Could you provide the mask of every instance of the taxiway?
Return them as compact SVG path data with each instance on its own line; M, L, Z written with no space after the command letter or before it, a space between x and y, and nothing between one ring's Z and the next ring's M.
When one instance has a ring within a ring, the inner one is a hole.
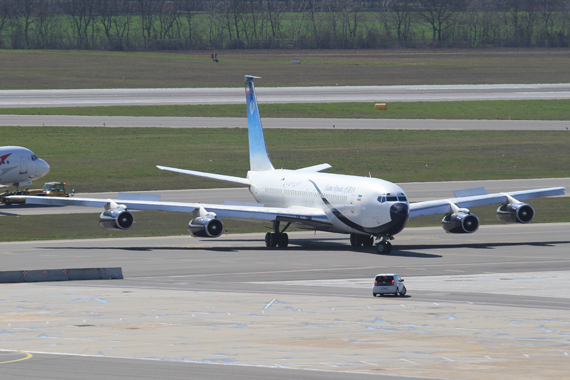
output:
M375 375L382 379L440 378L447 379L511 378L526 379L557 379L565 376L569 355L565 333L570 325L570 299L567 291L570 274L568 223L497 226L484 226L474 235L448 235L440 228L407 229L396 237L394 254L380 257L371 249L352 250L346 237L322 233L291 233L289 249L266 250L261 234L229 235L209 240L177 237L1 243L0 254L5 269L121 266L126 279L120 280L2 285L2 333L0 366L3 376L16 379L22 372L49 379L74 378L62 376L57 369L64 365L66 373L89 379L101 378L118 379L148 368L149 374L164 370L165 378L181 379L196 371L196 378L246 377L359 378ZM371 285L375 273L395 272L406 278L407 297L371 297Z
M261 103L323 103L344 102L437 101L476 100L555 99L570 99L570 84L564 82L558 84L509 84L487 85L421 85L399 86L340 86L318 87L260 87L256 89ZM70 89L36 90L0 90L0 108L37 107L67 107L90 106L204 104L237 104L244 103L244 87L233 88L160 88L138 89Z

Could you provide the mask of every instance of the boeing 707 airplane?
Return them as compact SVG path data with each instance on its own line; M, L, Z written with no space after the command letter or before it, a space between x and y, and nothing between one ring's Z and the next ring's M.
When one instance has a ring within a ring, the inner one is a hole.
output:
M351 246L373 246L375 242L378 253L390 253L392 248L390 241L405 228L409 218L427 215L443 214L442 227L447 233L475 233L479 226L479 219L467 208L481 205L498 204L497 216L503 223L528 223L534 218L534 209L523 201L528 199L560 195L564 194L565 187L547 188L503 193L489 194L483 189L472 189L463 194L456 193L456 198L411 203L405 193L398 185L381 179L337 174L321 173L331 167L327 163L293 170L275 169L268 155L255 92L253 76L247 75L245 79L245 88L248 122L250 169L245 178L160 166L156 166L162 170L225 181L248 187L259 205L225 205L151 201L147 200L37 197L27 197L27 203L46 204L63 204L105 208L100 217L100 224L104 229L117 230L127 230L134 225L134 216L130 210L148 210L199 213L189 223L188 228L191 235L203 238L215 238L221 236L224 230L223 218L272 222L273 231L265 235L266 247L287 247L289 243L288 235L285 231L291 226L303 229L326 231L350 235Z
M17 146L4 146L0 148L0 187L7 187L11 185L18 187L31 185L32 181L44 177L49 171L50 167L44 160L40 159L30 150L26 148Z

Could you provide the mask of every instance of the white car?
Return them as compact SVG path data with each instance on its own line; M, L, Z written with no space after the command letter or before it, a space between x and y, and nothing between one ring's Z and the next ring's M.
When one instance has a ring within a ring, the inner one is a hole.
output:
M382 296L385 294L392 294L396 296L404 296L406 293L406 288L403 283L404 279L400 278L398 274L376 274L373 290L373 296L375 297L378 295Z

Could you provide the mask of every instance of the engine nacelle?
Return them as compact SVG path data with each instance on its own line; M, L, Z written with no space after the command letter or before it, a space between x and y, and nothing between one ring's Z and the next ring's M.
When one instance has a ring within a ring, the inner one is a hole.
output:
M101 227L106 230L126 230L130 228L134 225L134 216L131 211L120 209L110 209L112 210L107 210L102 213L99 218L99 222Z
M510 203L501 205L497 210L496 216L501 222L507 224L520 223L524 224L530 222L534 218L535 212L532 206L528 204L524 203Z
M210 238L216 238L222 235L224 230L224 226L223 222L219 219L215 217L209 216L205 216L199 217L193 219L189 222L188 229L191 235L195 237Z
M444 230L448 233L472 233L477 231L479 226L479 220L477 216L470 213L459 212L457 213L446 214L442 220L442 226Z

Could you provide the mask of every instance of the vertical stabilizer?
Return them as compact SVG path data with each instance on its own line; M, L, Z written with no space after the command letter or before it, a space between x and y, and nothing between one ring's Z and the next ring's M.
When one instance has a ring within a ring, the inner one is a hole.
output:
M260 171L275 170L270 160L267 150L261 122L258 107L253 81L254 77L250 75L245 75L245 86L247 110L250 163L250 171Z

